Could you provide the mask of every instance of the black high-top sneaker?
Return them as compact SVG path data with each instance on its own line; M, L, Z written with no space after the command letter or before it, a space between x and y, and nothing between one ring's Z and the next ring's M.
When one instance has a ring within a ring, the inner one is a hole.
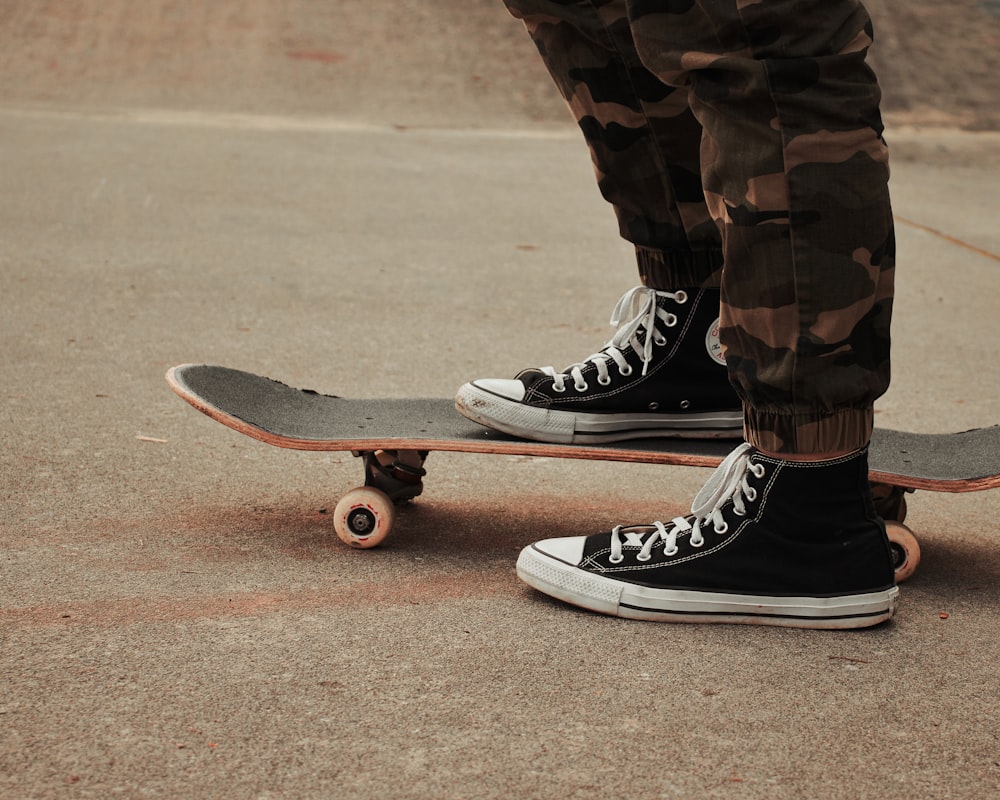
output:
M875 513L868 484L867 450L824 462L790 462L767 457L744 443L725 460L696 498L690 516L664 523L614 528L610 533L543 540L523 549L516 566L519 577L541 592L593 611L626 618L679 622L724 622L830 629L863 628L888 620L893 615L897 598L891 554L883 523Z
M558 373L552 367L524 370L514 379L481 379L461 386L456 397L456 408L463 415L483 425L523 438L559 443L606 442L653 436L740 437L743 423L741 404L730 383L718 337L720 291L716 289L664 292L640 286L628 291L619 301L610 323L619 327L613 338L598 352Z

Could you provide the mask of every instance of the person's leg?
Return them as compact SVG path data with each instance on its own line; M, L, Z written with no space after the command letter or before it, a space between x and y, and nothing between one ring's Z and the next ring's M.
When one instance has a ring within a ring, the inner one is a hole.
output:
M854 0L708 0L664 5L637 1L628 3L638 51L648 67L667 83L691 86L690 103L705 131L703 169L706 196L723 235L723 336L729 364L745 404L748 440L724 462L692 504L692 516L663 524L616 527L611 533L540 541L521 551L517 574L538 590L578 605L617 616L670 621L738 622L823 628L857 628L890 619L897 595L888 543L868 487L867 445L872 427L872 404L888 381L888 328L892 293L893 243L876 81L863 62L871 34L866 13Z
M702 130L689 108L687 86L670 87L655 77L641 62L634 46L624 0L553 2L549 0L504 0L510 12L524 23L554 81L577 122L590 150L600 191L614 208L622 237L635 246L642 284L665 292L684 287L718 286L718 271L723 261L720 232L709 212L701 184L700 154Z
M722 259L720 231L708 211L700 178L701 127L689 109L686 87L665 86L641 64L633 42L624 0L556 2L549 0L505 0L512 13L523 20L556 83L575 116L589 146L601 192L615 210L622 236L634 245L643 286L624 295L611 319L620 330L600 351L559 372L551 367L525 370L513 380L483 379L461 386L455 401L459 411L477 422L518 436L556 442L612 441L649 435L737 435L742 425L741 404L729 382L718 339L719 273Z
M745 403L748 441L773 453L808 454L841 453L862 448L871 436L874 399L886 390L889 378L889 333L894 277L894 235L888 191L888 160L879 111L880 89L864 58L873 38L868 14L858 0L770 0L766 2L704 1L677 5L679 13L660 12L661 3L629 2L637 48L645 64L665 82L689 85L691 108L703 127L703 177L707 202L723 234L724 267L721 335L730 374Z

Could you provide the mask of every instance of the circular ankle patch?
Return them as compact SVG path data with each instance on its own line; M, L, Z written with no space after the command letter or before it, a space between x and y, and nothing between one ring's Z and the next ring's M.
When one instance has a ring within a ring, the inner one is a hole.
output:
M720 320L718 317L710 326L705 338L706 349L710 357L717 363L724 366L726 365L726 361L719 334L720 328Z

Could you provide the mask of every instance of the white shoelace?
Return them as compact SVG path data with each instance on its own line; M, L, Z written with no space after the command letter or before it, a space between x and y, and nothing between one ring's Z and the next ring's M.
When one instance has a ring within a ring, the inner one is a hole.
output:
M711 523L716 534L723 535L728 532L728 525L721 511L727 502L732 501L734 513L738 516L746 515L746 502L755 502L758 492L748 483L751 472L758 480L764 476L765 469L762 464L749 462L754 448L744 443L722 461L693 501L691 510L692 516L688 518L678 517L671 521L672 528L659 521L652 523L653 531L644 541L636 557L638 561L649 561L652 556L652 549L661 541L664 546L664 555L669 557L678 553L677 539L680 534L690 532L689 544L693 547L701 547L705 541L702 531L703 526ZM610 562L616 564L624 560L623 549L625 544L638 543L639 538L631 539L630 532L622 526L617 526L612 530ZM622 530L626 530L624 542L622 535Z
M598 372L598 384L605 386L611 382L607 364L613 361L617 366L620 374L627 377L632 374L632 367L627 363L623 350L628 344L639 354L643 364L642 375L646 375L652 356L654 344L660 346L667 344L667 340L657 328L658 321L668 328L676 327L678 319L675 315L659 307L657 303L657 297L666 297L680 304L687 302L688 296L684 291L664 292L637 285L622 296L615 307L610 322L611 326L620 326L612 338L601 351L558 372L551 366L543 367L541 371L554 379L553 388L558 393L566 390L566 377L572 377L575 389L580 392L586 391L589 387L581 372L588 363L594 363ZM639 330L645 330L644 341L640 341Z

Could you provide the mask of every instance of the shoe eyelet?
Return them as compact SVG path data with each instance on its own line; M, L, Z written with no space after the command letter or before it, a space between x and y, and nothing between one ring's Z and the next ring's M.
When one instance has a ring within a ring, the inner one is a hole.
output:
M671 328L676 326L679 320L677 316L669 313L665 321L666 326Z
M585 382L578 384L574 383L574 388L577 392L582 393L587 391L591 387Z
M616 556L609 556L608 560L610 564L616 565L622 563L624 560L624 555Z
M653 337L654 345L661 347L668 345L668 339L658 334Z
M565 384L560 385L553 383L552 388L554 392L562 394L566 392L566 388Z
M671 557L675 555L679 552L679 547L675 546L669 549L664 548L664 556Z
M714 526L714 530L716 534L720 535L724 535L729 531L729 527L728 523L724 522L720 525Z
M750 486L744 493L746 498L749 502L753 502L757 500L758 494L757 490Z
M609 386L612 382L610 375L606 377L598 377L598 381L599 385L604 386Z
M636 556L636 560L640 562L646 562L652 559L652 553L643 555L641 552Z
M648 411L655 412L659 410L660 404L654 401L648 404Z
M699 548L703 546L705 542L704 538L700 537L696 539L692 537L689 540L690 547Z
M688 400L684 400L680 402L679 406L681 410L688 410L691 406L691 402Z
M682 305L686 303L688 299L688 295L685 291L681 290L674 293L674 299L677 304Z
M759 479L764 477L766 472L765 468L763 464L753 464L750 468L756 478L757 477Z
M629 364L624 367L619 367L619 374L624 377L630 377L633 373L633 369Z

